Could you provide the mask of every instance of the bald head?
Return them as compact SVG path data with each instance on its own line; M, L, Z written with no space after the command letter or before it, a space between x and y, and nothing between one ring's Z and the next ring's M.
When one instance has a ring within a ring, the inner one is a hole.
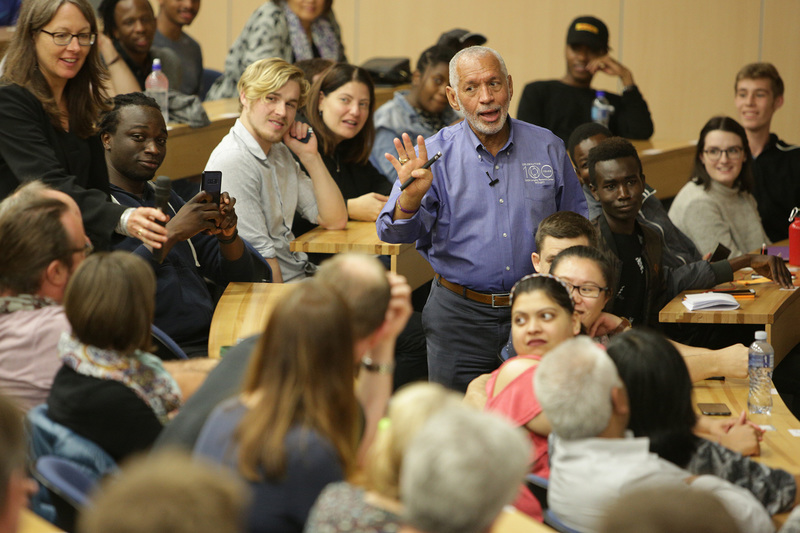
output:
M365 254L339 254L324 262L318 271L316 278L330 286L342 296L351 311L354 335L357 340L364 339L376 330L383 323L390 298L390 286L383 265L374 257Z

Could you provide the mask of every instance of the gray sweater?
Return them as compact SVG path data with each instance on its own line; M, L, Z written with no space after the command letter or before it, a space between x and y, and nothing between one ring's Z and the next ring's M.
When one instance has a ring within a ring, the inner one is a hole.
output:
M754 197L749 193L740 191L712 180L709 190L704 190L703 185L692 182L687 183L676 196L669 211L669 216L673 223L694 242L701 254L713 252L719 242L730 249L732 257L747 253L758 248L764 243L771 243L763 229Z

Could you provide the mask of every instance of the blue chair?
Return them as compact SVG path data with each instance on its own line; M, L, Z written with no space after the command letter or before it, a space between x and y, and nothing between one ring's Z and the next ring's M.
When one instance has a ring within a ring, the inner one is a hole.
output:
M242 240L246 248L251 254L261 268L259 272L260 281L265 282L272 282L272 271L270 266L262 255L246 240L243 237Z
M151 336L156 346L155 355L156 355L163 360L186 360L188 357L182 348L167 334L162 330L153 324L151 327Z
M202 75L202 82L201 87L200 94L198 95L201 100L205 100L206 95L208 91L213 84L223 73L212 69L204 68Z
M561 533L582 533L565 525L549 508L544 511L544 523Z
M547 479L534 474L527 474L525 480L527 487L536 498L538 500L543 511L548 509L547 494L549 483Z
M41 457L36 461L33 477L47 489L56 511L55 525L67 532L74 531L76 518L81 509L89 505L89 495L97 482L87 476L78 466L70 461L56 456L49 455Z

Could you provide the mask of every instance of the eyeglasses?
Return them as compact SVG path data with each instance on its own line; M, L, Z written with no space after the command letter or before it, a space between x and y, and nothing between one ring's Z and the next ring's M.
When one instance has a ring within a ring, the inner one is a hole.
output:
M583 285L579 286L574 285L568 282L562 280L571 294L572 294L575 289L577 289L580 296L588 298L597 298L600 296L601 292L608 291L610 287L600 287L596 285L590 284Z
M79 253L83 252L85 256L89 256L94 251L94 247L91 242L87 241L83 247L77 248L72 248L68 250L71 253Z
M723 153L727 155L728 159L733 160L737 160L741 159L744 155L744 151L742 147L735 146L727 149L711 148L703 151L709 159L713 161L716 161L720 159Z
M40 32L45 33L51 36L55 45L60 46L66 46L70 44L73 38L77 38L78 42L80 46L91 46L95 43L96 37L96 33L89 33L71 34L67 32L56 32L54 33L41 29Z

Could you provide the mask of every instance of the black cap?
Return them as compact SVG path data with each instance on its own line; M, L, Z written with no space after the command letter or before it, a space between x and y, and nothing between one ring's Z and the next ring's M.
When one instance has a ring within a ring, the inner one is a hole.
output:
M436 44L446 46L459 50L467 45L471 46L475 45L480 46L487 42L487 39L484 35L463 29L453 29L442 34Z
M594 17L588 16L577 17L570 25L567 36L567 44L571 46L581 45L585 45L595 50L608 50L608 42L609 36L607 27L602 21Z

